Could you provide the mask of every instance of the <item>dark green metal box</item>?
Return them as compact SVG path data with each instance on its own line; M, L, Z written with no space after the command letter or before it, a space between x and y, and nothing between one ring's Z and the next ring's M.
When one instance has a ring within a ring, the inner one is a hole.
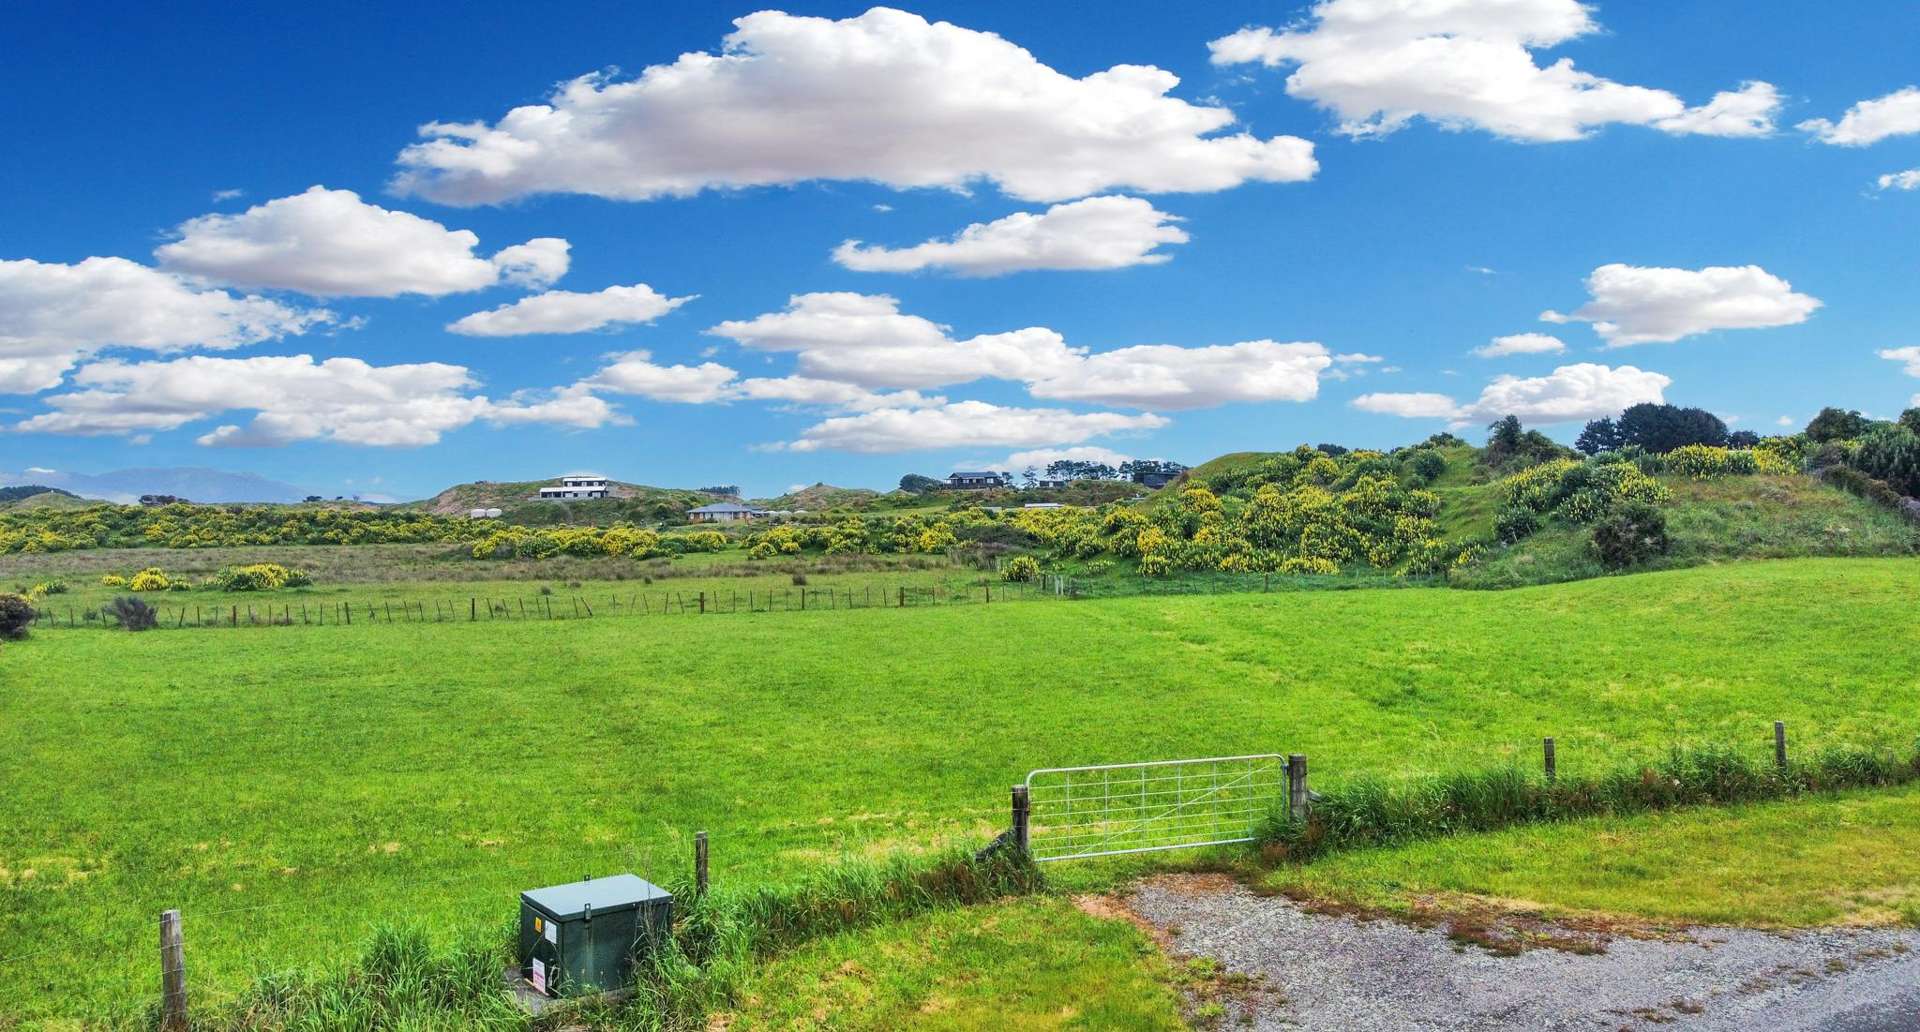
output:
M631 980L635 961L661 943L671 926L672 895L633 874L622 874L522 892L518 958L522 976L535 991L549 996L578 995L622 988Z

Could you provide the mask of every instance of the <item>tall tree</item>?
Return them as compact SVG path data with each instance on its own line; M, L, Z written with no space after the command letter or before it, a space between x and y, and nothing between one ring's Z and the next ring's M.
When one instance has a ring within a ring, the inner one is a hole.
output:
M1625 443L1619 428L1612 418L1605 417L1588 422L1576 440L1575 447L1580 451L1589 455L1616 450Z
M1665 453L1686 445L1697 444L1724 446L1727 440L1727 429L1724 422L1711 413L1699 408L1687 408L1666 404L1644 403L1627 408L1616 422L1622 445L1636 445L1652 453Z

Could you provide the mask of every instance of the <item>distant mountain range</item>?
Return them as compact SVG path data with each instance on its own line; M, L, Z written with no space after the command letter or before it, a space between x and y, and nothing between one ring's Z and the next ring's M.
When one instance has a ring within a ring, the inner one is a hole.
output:
M0 486L34 484L63 489L83 497L123 503L135 502L143 494L169 494L197 502L264 502L287 503L300 502L312 491L250 473L235 473L195 467L129 469L93 474L30 468L19 472L0 471Z

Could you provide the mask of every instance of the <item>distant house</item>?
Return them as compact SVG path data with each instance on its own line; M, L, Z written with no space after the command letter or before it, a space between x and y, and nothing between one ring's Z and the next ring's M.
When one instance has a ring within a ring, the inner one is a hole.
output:
M609 497L609 479L599 474L577 473L563 476L559 485L540 487L538 497L542 500L599 499Z
M688 515L690 522L699 523L744 521L767 515L768 511L728 502L707 505L689 510Z
M947 479L948 489L971 490L1002 488L1007 486L1007 478L1000 473L987 471L978 471L974 472L952 472Z
M1066 507L1062 503L1052 502L1028 502L1023 504L1023 509L1031 509L1044 510L1058 509Z
M1158 489L1166 486L1178 478L1179 473L1165 472L1144 472L1136 474L1133 478L1134 482L1150 489Z
M1068 486L1069 481L1065 479L1037 479L1033 485L1034 489L1060 489Z

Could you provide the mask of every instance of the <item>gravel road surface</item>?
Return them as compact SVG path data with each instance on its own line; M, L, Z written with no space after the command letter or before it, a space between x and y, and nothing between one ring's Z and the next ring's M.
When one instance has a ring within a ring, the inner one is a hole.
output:
M1729 1030L1880 1032L1920 1030L1920 932L1877 929L1828 929L1782 934L1731 928L1692 928L1665 939L1610 937L1597 954L1540 948L1505 957L1450 939L1445 924L1422 928L1400 921L1314 913L1285 898L1260 896L1222 879L1170 877L1142 883L1124 901L1128 910L1158 931L1176 954L1213 957L1234 974L1250 976L1260 991L1243 994L1222 1027L1403 1032L1446 1030Z

